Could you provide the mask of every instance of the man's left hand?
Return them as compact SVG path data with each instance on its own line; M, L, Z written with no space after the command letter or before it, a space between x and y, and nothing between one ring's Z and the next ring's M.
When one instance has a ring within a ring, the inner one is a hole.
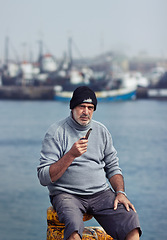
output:
M136 211L134 206L124 194L120 193L118 193L115 199L114 204L114 210L116 210L118 206L119 203L124 205L127 211L130 211L130 207L135 213Z

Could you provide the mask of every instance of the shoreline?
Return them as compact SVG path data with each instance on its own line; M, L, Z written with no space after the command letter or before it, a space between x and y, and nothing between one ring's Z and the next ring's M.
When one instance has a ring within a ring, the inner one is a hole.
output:
M54 98L54 87L52 86L0 86L0 99L3 100L9 99L14 100L53 100Z
M55 96L55 93L54 86L2 86L4 85L0 86L0 100L51 100L56 101L54 100ZM150 89L146 88L138 87L136 93L136 99L157 99L166 100L167 98L166 93L164 96L156 95L153 96L149 95L149 93ZM159 91L158 89L155 91Z

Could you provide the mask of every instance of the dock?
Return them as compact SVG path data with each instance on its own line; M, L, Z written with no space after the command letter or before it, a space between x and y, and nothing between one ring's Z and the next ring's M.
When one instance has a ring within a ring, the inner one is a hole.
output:
M53 86L0 86L0 99L4 99L19 100L53 100L54 98L54 90Z

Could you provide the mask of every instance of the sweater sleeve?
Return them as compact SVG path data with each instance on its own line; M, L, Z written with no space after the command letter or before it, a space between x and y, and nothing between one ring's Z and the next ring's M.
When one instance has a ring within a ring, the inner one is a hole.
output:
M109 179L113 176L117 174L121 174L122 176L122 171L120 167L119 166L119 159L117 155L117 152L113 145L113 141L110 133L107 130L106 135L105 149L104 151L105 155L104 159L105 165L106 177Z
M49 172L50 165L54 163L60 159L62 155L62 149L61 145L57 139L55 139L54 135L49 132L45 135L44 141L43 139L42 149L40 155L40 163L38 167L37 166L38 177L41 184L41 185L46 186L47 186L52 183L51 180Z

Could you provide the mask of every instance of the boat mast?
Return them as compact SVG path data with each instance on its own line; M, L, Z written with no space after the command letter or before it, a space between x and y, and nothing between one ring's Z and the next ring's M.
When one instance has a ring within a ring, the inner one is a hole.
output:
M39 42L38 40L39 44L39 59L42 57L43 53L43 43L41 39Z
M68 42L68 53L69 57L70 67L73 65L72 58L72 39L73 38L69 37Z
M39 45L39 53L38 60L40 71L41 72L43 72L42 64L43 50L43 41L41 40L38 41Z
M5 41L5 56L4 61L5 59L5 65L8 65L9 55L9 40L8 36L6 36Z

